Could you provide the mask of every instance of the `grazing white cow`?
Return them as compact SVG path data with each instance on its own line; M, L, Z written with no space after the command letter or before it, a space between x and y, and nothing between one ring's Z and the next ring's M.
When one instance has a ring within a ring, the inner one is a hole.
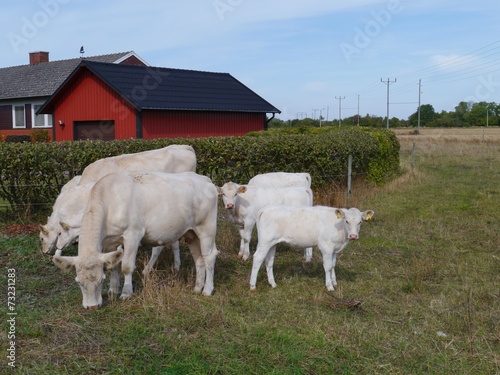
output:
M231 182L229 182L218 188L219 195L222 195L224 206L228 211L232 220L236 223L241 237L239 256L246 260L249 258L250 253L249 244L251 239L252 231L255 225L258 211L265 206L274 205L303 206L311 206L313 197L311 189L306 187L262 187L254 185L241 185Z
M281 172L272 172L268 173L255 175L249 182L248 185L255 185L263 187L304 187L311 188L311 178L310 174L305 172L301 173ZM305 249L304 253L304 257L306 262L310 262L312 259L312 247L310 247ZM311 207L313 203L311 199Z
M171 145L163 148L131 154L126 154L100 159L88 165L84 170L79 184L84 184L97 181L101 178L110 173L119 173L123 171L138 172L165 172L172 173L196 171L196 156L193 148L188 145Z
M65 184L53 207L53 211L45 226L40 226L40 238L42 242L42 251L46 253L52 250L55 246L56 250L55 255L61 255L63 250L78 239L80 233L83 216L89 199L90 192L95 183L90 183L83 185L78 185L67 188ZM144 270L145 275L150 272L164 247L159 246L152 249L152 256ZM178 241L172 244L172 249L174 256L174 270L180 270L180 253Z
M285 242L291 245L300 247L317 245L322 254L325 277L325 283L327 290L332 291L337 284L335 272L336 258L338 253L346 247L350 240L358 240L361 221L370 220L375 211L369 210L362 212L355 208L348 209L341 209L323 206L301 207L269 206L259 211L257 220L258 244L254 257L250 280L250 289L255 291L258 272L265 259L268 282L274 288L276 284L273 273L273 266L276 249L276 245L281 242Z
M63 186L59 195L54 204L52 213L47 219L47 224L39 226L40 231L39 235L42 245L42 252L47 253L54 249L59 235L62 230L60 223L60 221L73 216L75 212L83 211L87 202L90 189L90 187L77 185L82 177L80 176L76 176Z
M302 187L311 187L311 177L309 173L300 173L278 172L270 172L272 173L259 174L250 179L248 185L256 185L264 187L289 187L293 186Z
M196 279L195 292L201 292L205 295L212 295L215 260L218 252L215 245L217 218L217 190L209 178L190 172L174 174L165 173L125 174L109 174L98 181L92 189L88 207L84 216L78 247L78 255L74 257L60 256L53 256L54 263L62 269L76 268L76 280L80 285L83 296L83 306L88 309L97 309L102 303L102 287L106 269L112 268L122 261L122 273L126 276L121 297L126 298L133 294L132 277L139 244L156 245L171 244L184 236L196 264ZM112 280L110 287L111 293L117 293L117 284ZM120 244L125 248L106 253L102 251L116 249Z
M127 154L101 159L87 166L81 176L77 176L63 186L62 190L53 207L53 211L46 225L40 226L40 239L42 243L42 252L47 253L56 248L56 255L61 255L62 250L77 239L80 230L81 222L88 198L88 192L95 182L107 174L124 171L133 172L137 171L144 172L167 172L171 173L196 171L196 157L193 147L186 145L171 145L164 148L131 154ZM151 260L145 268L145 272L149 272L152 268L163 248L156 246L153 250ZM175 242L172 246L174 257L174 267L177 271L180 267L180 259L179 244ZM83 190L68 191L81 186ZM87 192L87 197L82 196Z

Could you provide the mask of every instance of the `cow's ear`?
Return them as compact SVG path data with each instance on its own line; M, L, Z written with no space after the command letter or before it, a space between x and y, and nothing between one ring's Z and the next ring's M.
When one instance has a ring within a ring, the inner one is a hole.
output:
M374 214L374 211L372 210L368 210L362 213L362 218L366 221L367 221L371 220Z
M242 194L246 192L247 191L247 187L245 186L241 186L237 189L237 193L240 194Z
M341 219L345 217L345 215L343 211L344 210L339 209L335 209L335 212L338 219Z
M59 223L63 230L65 231L69 231L70 228L69 225L61 221Z
M53 263L57 266L64 271L68 271L69 270L76 265L75 264L76 257L70 256L54 256L52 259Z
M39 228L41 232L45 235L49 234L48 233L48 231L45 226L41 225L39 225Z
M100 255L100 258L103 263L105 269L107 270L112 268L118 264L122 259L124 254L123 250L120 249L109 253L105 253Z
M222 195L223 194L222 189L222 188L217 186L216 189L217 187L217 191L218 195Z

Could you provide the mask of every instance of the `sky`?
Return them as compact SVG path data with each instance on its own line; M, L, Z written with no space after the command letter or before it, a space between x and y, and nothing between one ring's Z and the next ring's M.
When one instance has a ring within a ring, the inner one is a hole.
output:
M385 117L389 108L389 116L406 119L418 109L418 103L432 105L437 112L450 111L461 101L500 103L500 2L496 0L348 0L274 0L146 0L142 1L122 0L23 0L3 2L0 17L0 68L29 64L29 52L48 51L51 61L80 57L80 47L84 46L84 57L128 51L133 51L152 66L229 73L280 110L279 119L286 120L306 117L329 120L367 114Z

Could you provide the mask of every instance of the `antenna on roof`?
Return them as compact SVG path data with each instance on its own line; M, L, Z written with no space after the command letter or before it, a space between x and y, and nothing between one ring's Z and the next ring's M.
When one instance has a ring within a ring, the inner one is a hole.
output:
M83 54L85 53L84 48L84 46L81 46L80 50L81 58L83 58Z

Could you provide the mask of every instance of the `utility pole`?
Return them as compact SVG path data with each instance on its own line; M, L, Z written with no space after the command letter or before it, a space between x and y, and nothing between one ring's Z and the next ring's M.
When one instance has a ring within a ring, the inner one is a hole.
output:
M320 110L319 123L319 127L323 126L322 125L322 121L323 119L322 115L322 111L326 109L323 108L321 109Z
M358 93L357 98L357 126L361 125L360 124L360 117L359 106L360 100L360 96Z
M486 109L486 127L490 126L489 125L489 107L487 104Z
M419 79L419 87L418 104L418 113L417 130L418 135L420 132L420 118L421 100L421 79Z
M334 98L339 100L339 128L341 125L341 120L342 122L341 115L341 103L342 99L345 99L345 95L344 97L339 97L341 96L337 97L337 96Z
M381 82L386 84L387 86L387 122L386 127L389 128L389 87L391 84L396 82L397 80L395 77L394 81L392 81L388 78L387 81L383 81L382 77L381 80Z

